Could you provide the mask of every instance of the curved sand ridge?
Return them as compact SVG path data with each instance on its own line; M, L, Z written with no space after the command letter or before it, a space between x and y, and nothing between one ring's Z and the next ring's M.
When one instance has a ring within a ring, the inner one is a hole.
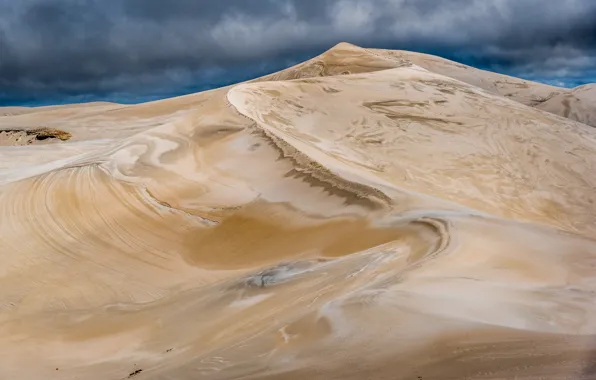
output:
M590 127L537 110L487 90L430 71L403 57L342 44L321 56L290 69L243 85L134 106L97 104L86 107L58 108L15 114L24 125L38 119L72 125L72 144L1 148L0 233L0 295L0 374L2 378L93 379L150 379L513 378L590 378L594 373L596 265L594 179L590 176L596 163L596 134Z

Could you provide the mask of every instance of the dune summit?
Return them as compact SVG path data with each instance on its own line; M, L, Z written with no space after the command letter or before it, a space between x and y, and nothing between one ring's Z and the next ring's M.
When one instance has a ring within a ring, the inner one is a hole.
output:
M50 107L0 109L0 128L27 131L43 126L69 133L70 139L40 146L0 146L0 378L27 379L464 379L592 379L596 377L596 145L591 88L568 90L483 71L435 57L410 52L373 50L342 43L318 57L278 73L230 87L138 105L100 103Z

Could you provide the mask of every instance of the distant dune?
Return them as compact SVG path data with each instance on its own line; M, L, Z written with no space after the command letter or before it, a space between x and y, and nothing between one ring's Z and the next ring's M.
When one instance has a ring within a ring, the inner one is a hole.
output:
M430 55L420 53L404 51L378 50L374 49L375 53L385 57L406 60L435 73L450 77L483 89L492 93L506 97L529 106L534 106L555 95L567 92L567 89L560 88L505 75L478 69L442 58Z
M559 115L592 126L596 126L596 84L590 84L578 87L570 91L552 97L537 106L539 109Z
M35 146L0 146L0 378L15 379L415 379L590 379L596 375L596 274L596 132L591 102L594 86L568 90L478 70L436 57L410 52L367 49L343 43L313 59L277 73L226 88L137 105L100 104L0 110L0 130L25 132L43 126L72 134L70 140Z

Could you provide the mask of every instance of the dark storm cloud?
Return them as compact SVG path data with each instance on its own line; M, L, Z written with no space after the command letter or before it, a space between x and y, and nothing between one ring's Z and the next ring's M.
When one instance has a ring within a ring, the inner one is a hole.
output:
M586 0L256 0L0 0L0 99L42 98L59 94L72 96L123 93L156 94L185 89L208 87L235 80L271 69L277 69L297 58L315 54L342 40L364 45L419 50L442 55L504 72L551 80L578 78L590 72L596 61L596 0Z

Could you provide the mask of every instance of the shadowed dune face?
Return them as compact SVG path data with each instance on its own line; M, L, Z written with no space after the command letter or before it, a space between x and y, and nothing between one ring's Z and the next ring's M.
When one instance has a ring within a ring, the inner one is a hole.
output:
M546 88L532 83L510 82L521 89L517 100L483 85L499 86L494 77L474 71L476 83L432 69L445 63L418 61L403 52L374 51L342 44L319 57L279 73L233 87L134 106L96 104L28 110L14 109L0 120L0 125L63 124L74 140L52 145L0 148L0 378L63 379L453 379L590 379L596 375L593 363L596 356L596 243L593 169L596 164L596 133L590 127L527 106Z

